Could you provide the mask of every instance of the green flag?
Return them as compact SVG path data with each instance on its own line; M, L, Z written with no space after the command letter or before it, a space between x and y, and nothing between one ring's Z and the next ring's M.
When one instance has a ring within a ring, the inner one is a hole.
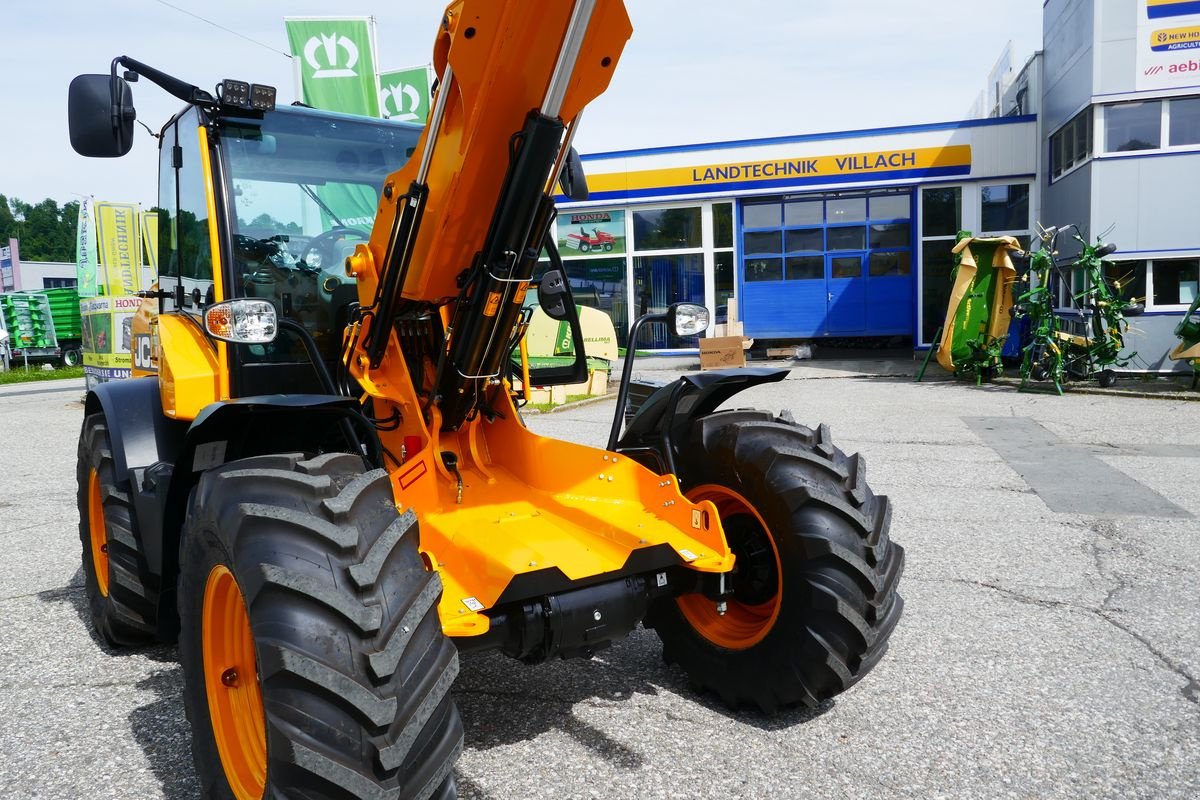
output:
M81 298L93 297L98 294L98 286L97 277L99 266L97 239L93 214L92 200L89 196L80 200L78 214L76 251L77 281L77 290Z
M300 92L302 101L316 108L376 118L380 116L376 62L373 49L372 18L285 18L290 50L299 67ZM362 220L374 219L378 198L374 190L360 185L329 184L318 188L318 195L342 222L354 226L362 226ZM327 218L326 227L335 223Z
M382 115L391 119L422 124L426 122L430 106L429 75L427 66L418 66L380 73L379 79L380 85L379 104Z
M317 108L379 118L375 62L369 18L330 19L326 18L286 18L285 22L292 56L299 62L302 101Z

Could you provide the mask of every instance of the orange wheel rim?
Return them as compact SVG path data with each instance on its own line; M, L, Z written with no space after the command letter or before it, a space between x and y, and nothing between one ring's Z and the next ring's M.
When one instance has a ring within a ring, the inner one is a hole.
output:
M782 573L778 551L769 533L769 529L759 512L740 494L728 488L714 484L706 484L693 488L686 495L693 503L709 499L716 505L722 524L728 529L732 523L756 525L761 529L760 539L768 543L769 551L764 549L757 560L773 559L774 575L765 600L752 603L737 601L736 594L728 600L725 614L719 613L715 602L699 594L687 594L676 599L680 611L698 633L713 644L730 650L745 650L762 641L772 629L778 616L781 605L780 577ZM745 557L746 553L738 553L737 544L730 542L740 563Z
M202 652L205 686L211 723L219 757L230 787L236 800L261 800L266 784L266 746L264 714L253 638L243 596L233 574L224 565L216 565L208 575L204 592L202 616Z
M108 547L100 480L97 472L94 468L89 471L88 490L88 525L92 560L98 588L102 596L107 597L109 590L109 570Z

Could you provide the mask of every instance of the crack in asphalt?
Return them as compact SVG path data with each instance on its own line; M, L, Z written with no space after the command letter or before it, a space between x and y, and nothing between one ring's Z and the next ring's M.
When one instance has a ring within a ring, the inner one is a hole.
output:
M921 582L947 582L988 589L1017 602L1048 608L1067 608L1083 612L1099 618L1136 641L1164 667L1185 682L1179 692L1190 703L1200 706L1200 679L1190 673L1187 669L1161 650L1148 638L1114 616L1113 602L1118 593L1131 586L1129 579L1111 572L1103 563L1104 555L1095 541L1085 544L1101 581L1114 582L1097 608L1073 601L1042 598L991 582L961 578L935 579L906 576L906 580ZM1111 520L1095 520L1087 525L1087 530L1095 536L1109 543L1133 559L1142 558L1142 554L1136 546L1121 539L1117 525Z

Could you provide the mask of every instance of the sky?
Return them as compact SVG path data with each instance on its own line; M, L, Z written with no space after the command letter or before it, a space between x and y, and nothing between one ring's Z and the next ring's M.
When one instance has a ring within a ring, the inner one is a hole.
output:
M608 91L590 106L575 142L581 153L965 119L1007 41L1013 41L1017 69L1041 44L1041 8L1039 0L861 0L817 3L807 0L625 0L634 30ZM283 21L284 16L375 16L378 26L379 65L383 70L427 63L445 0L393 0L389 3L246 0L62 0L14 3L7 9L0 59L0 194L34 203L48 196L62 203L83 196L153 205L156 197L157 143L139 126L132 151L121 159L85 159L71 151L67 128L67 86L76 73L107 73L112 57L124 54L207 89L226 77L278 86L281 104L297 99ZM139 118L156 131L180 104L145 80L132 86ZM224 31L176 9L191 11L247 37ZM521 0L529 4L565 0Z

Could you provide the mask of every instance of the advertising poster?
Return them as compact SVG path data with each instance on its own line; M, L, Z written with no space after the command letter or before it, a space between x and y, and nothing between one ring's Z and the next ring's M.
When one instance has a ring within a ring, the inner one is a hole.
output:
M137 296L102 296L84 300L80 302L84 372L90 384L129 377L131 368L132 332L133 318L142 301Z
M557 242L562 257L582 255L617 255L626 253L625 211L564 211L557 216Z
M11 246L6 245L0 248L0 291L12 291L15 287L14 259Z
M110 296L132 295L141 290L141 269L143 261L142 238L140 227L140 206L136 204L101 201L93 204L97 238L97 249L102 267L103 293Z
M81 298L95 297L99 292L99 262L96 233L94 221L94 201L89 197L80 199L77 225L76 264L77 289Z
M1195 0L1138 0L1137 63L1136 89L1140 91L1200 86L1200 3Z

